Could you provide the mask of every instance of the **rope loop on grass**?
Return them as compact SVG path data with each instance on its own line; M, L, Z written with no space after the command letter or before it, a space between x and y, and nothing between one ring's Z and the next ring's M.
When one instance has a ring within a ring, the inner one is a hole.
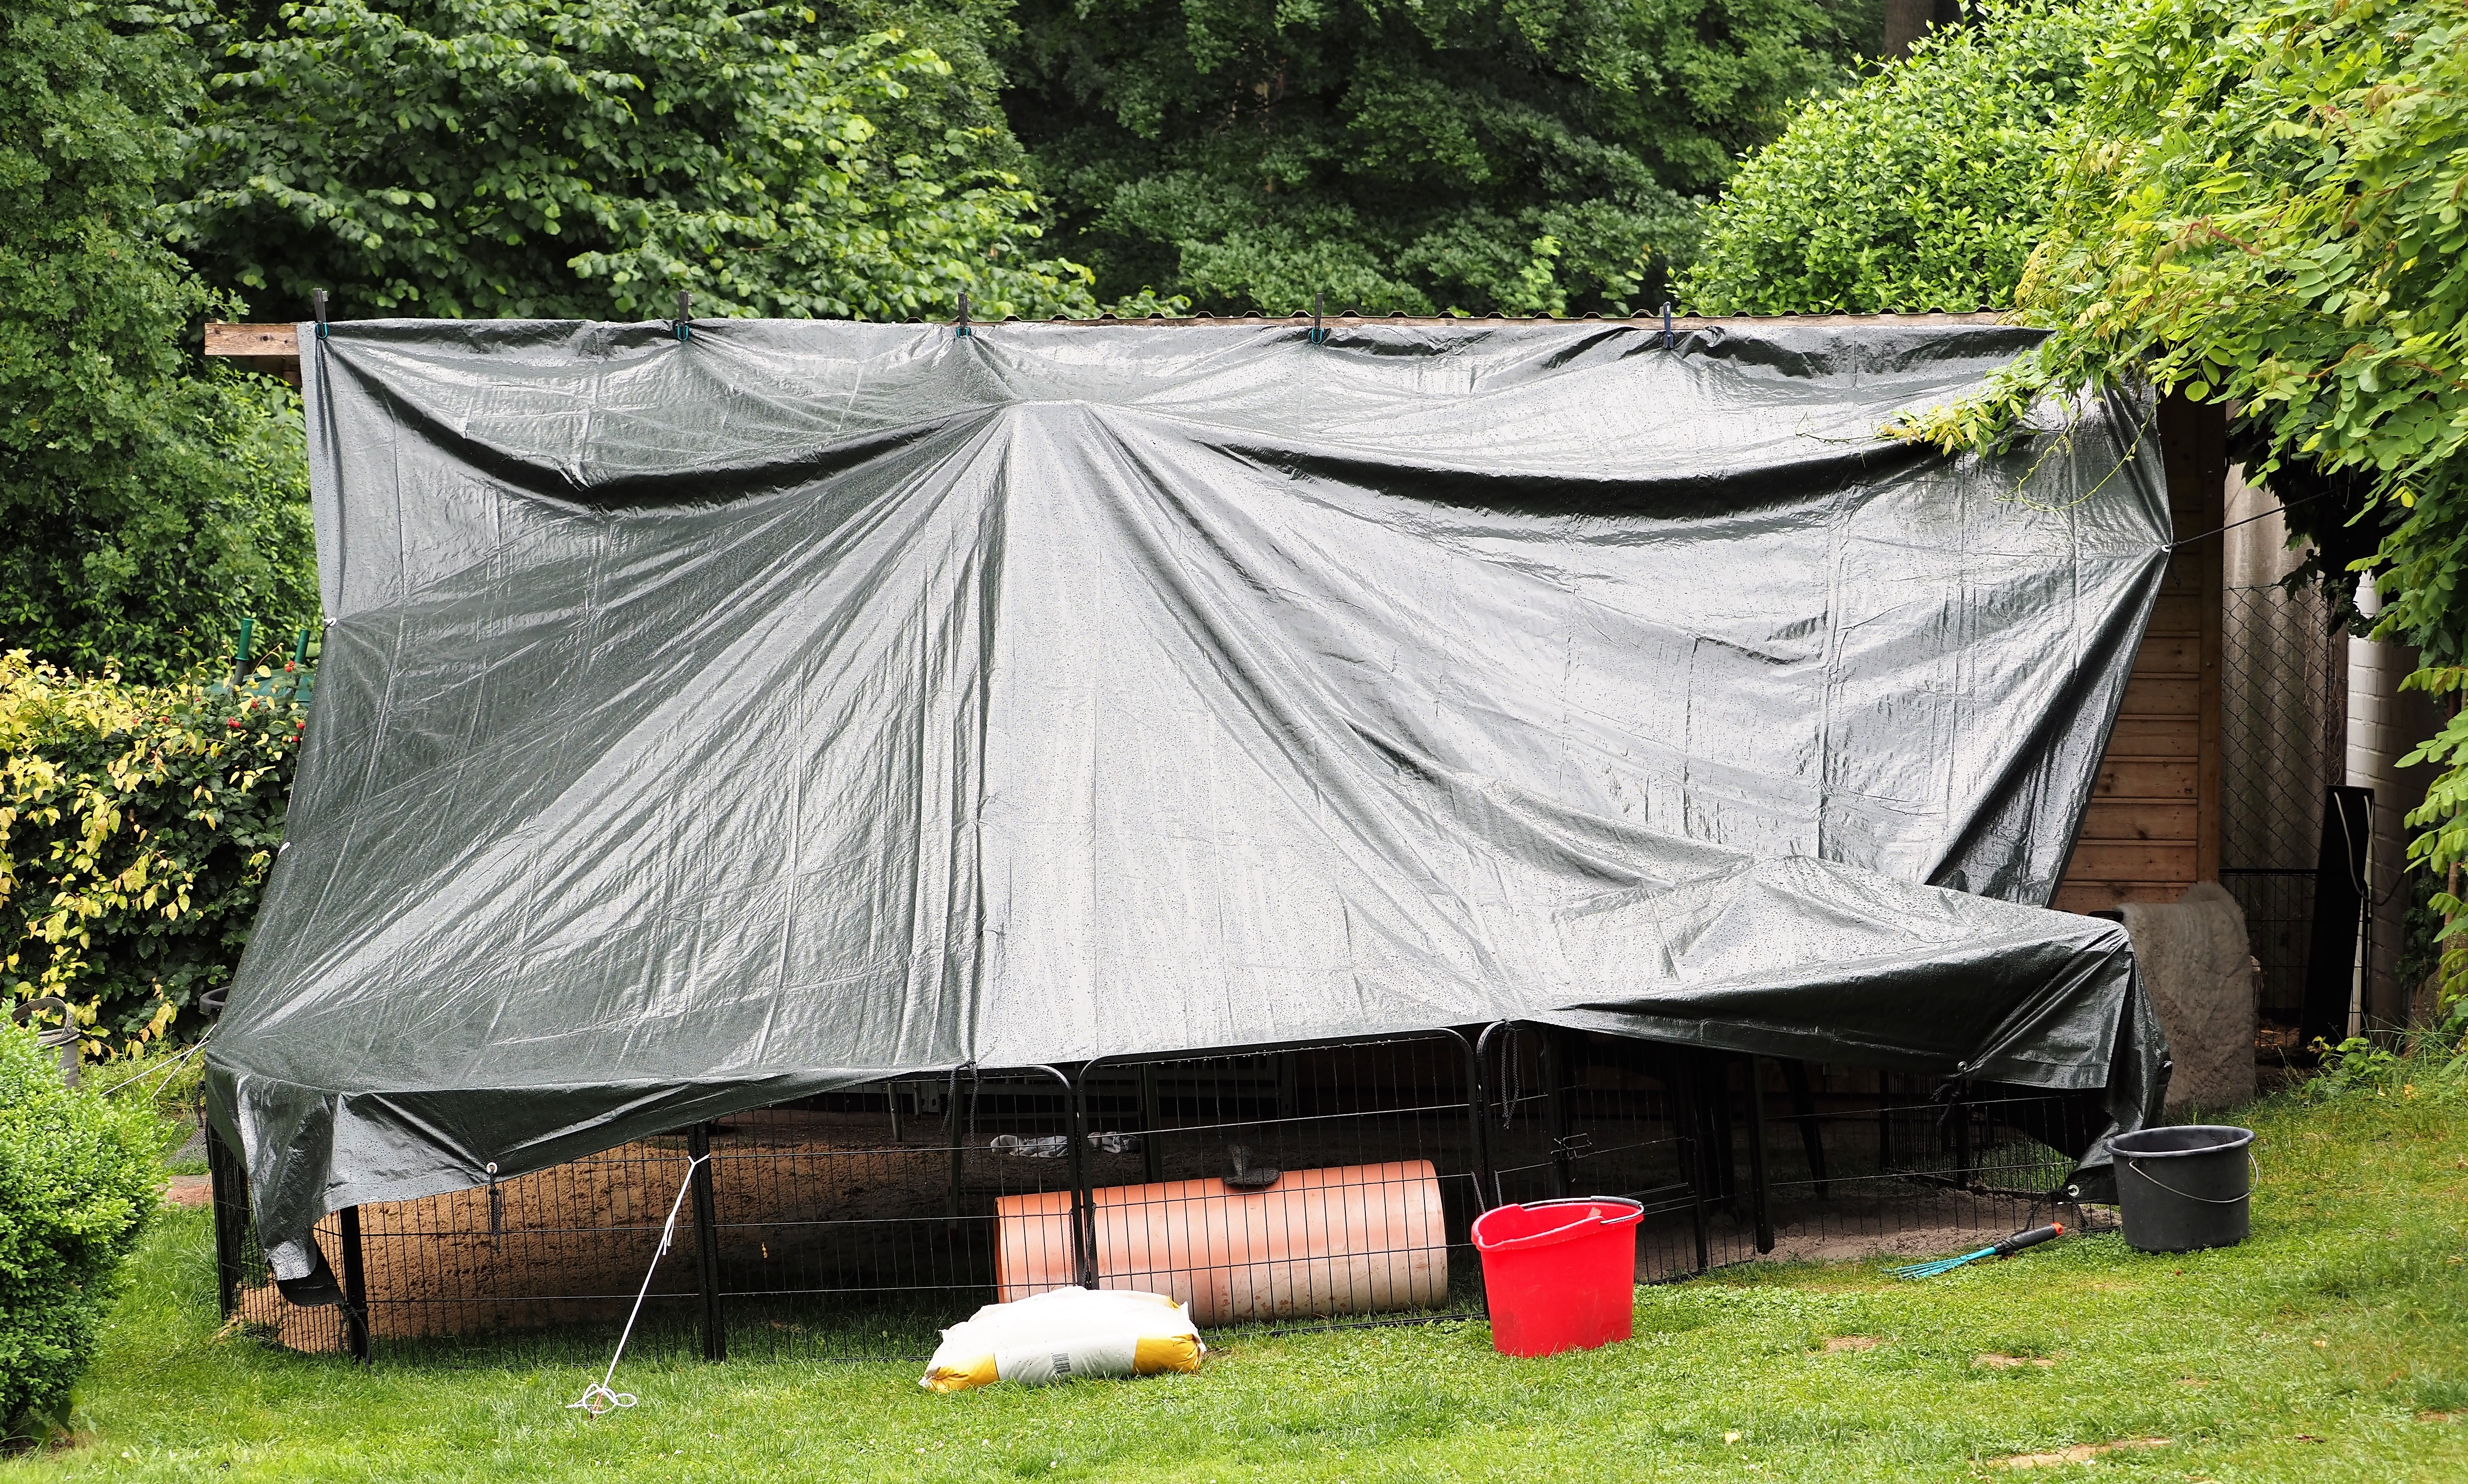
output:
M689 1156L688 1168L663 1227L661 1237L603 1380L591 1385L579 1399L565 1404L566 1409L582 1409L594 1421L615 1409L635 1407L638 1400L633 1394L615 1392L610 1384L656 1271L658 1263L669 1253L681 1209L697 1168L709 1159L708 1153Z
M576 1401L565 1404L568 1409L583 1409L593 1420L606 1415L612 1409L635 1407L639 1400L634 1394L614 1392L606 1383L594 1383Z

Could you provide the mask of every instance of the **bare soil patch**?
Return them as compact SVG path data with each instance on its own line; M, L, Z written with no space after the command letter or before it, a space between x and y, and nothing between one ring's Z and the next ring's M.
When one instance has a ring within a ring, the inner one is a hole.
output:
M2139 1438L2115 1441L2093 1445L2079 1445L2057 1450L2013 1455L1990 1461L1990 1466L2011 1469L2024 1469L2089 1462L2103 1454L2123 1450L2164 1448L2172 1445L2172 1440L2164 1438Z

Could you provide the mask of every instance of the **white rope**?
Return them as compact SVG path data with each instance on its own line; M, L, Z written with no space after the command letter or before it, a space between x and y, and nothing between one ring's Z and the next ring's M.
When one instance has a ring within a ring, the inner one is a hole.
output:
M151 1067L103 1090L102 1096L108 1097L138 1082L168 1072L178 1067L206 1045L206 1039L202 1037L169 1062Z
M603 1381L592 1385L577 1400L565 1404L567 1409L583 1409L595 1420L612 1410L636 1406L638 1398L631 1394L615 1392L610 1384L660 1262L670 1252L675 1226L697 1168L709 1158L709 1154L691 1155L686 1174L662 1230L661 1238Z

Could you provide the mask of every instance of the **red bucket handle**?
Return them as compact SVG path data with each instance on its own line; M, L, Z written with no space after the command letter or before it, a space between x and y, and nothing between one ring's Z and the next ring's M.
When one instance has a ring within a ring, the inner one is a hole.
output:
M1642 1203L1630 1198L1605 1197L1597 1198L1570 1198L1498 1207L1484 1217L1505 1210L1540 1211L1557 1207L1591 1207L1575 1220L1548 1229L1520 1237L1487 1241L1480 1233L1481 1219L1477 1219L1474 1239L1478 1249L1488 1252L1513 1251L1561 1244L1584 1235L1588 1227L1617 1228L1641 1223L1643 1213Z

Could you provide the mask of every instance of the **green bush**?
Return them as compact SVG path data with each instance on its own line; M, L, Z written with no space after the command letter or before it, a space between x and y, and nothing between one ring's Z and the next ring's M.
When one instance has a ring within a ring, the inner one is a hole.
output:
M290 666L263 667L253 684L237 694L196 678L162 687L126 685L115 677L65 674L18 652L0 656L0 986L16 1001L55 993L69 1002L92 1050L110 1055L162 1039L191 1039L204 1026L198 999L229 981L244 947L268 868L279 846L306 714Z
M70 1388L92 1357L98 1326L118 1284L122 1266L159 1202L161 1125L142 1101L119 1101L61 1084L56 1054L40 1047L31 1032L0 1023L0 1428L11 1442L34 1441L63 1425Z
M1932 31L1900 62L1889 64L1845 94L1804 103L1778 141L1746 159L1708 217L1698 259L1682 277L1679 292L1687 307L1707 313L1859 312L2007 306L2049 217L2064 145L2090 59L2115 1L1989 0L1973 25Z

